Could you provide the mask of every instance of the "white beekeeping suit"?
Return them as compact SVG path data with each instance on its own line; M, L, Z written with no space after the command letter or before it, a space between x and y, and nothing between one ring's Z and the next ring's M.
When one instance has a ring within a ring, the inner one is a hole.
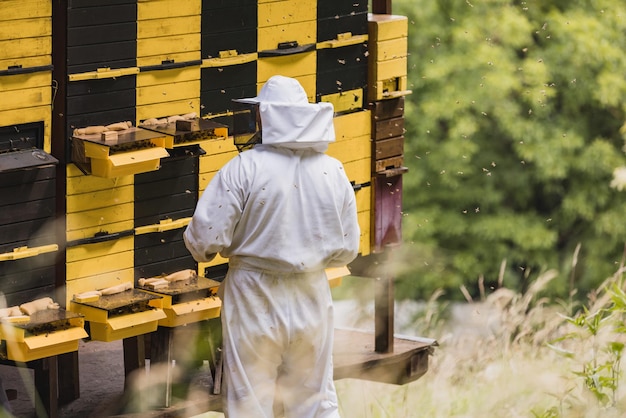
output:
M354 192L340 162L324 153L329 143L335 140L332 105L325 103L309 104L305 92L297 80L275 75L267 81L257 97L249 100L258 104L262 127L262 144L240 154L222 168L204 191L184 235L186 246L198 262L210 261L217 253L229 259L229 271L221 287L225 390L224 409L227 417L272 417L274 408L293 418L320 417L338 417L338 405L332 376L333 310L331 295L324 269L346 265L357 256L360 235Z

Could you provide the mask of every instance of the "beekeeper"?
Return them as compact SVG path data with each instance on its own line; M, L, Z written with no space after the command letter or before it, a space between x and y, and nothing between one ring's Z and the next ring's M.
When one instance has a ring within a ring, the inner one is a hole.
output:
M335 140L332 105L327 103L309 103L305 91L296 79L274 75L264 84L257 97L242 101L256 105L260 119L262 143L240 154L225 165L205 189L184 235L186 246L198 262L211 261L217 253L229 260L228 274L221 286L224 372L224 412L227 417L273 417L275 409L289 418L338 417L338 404L333 379L332 353L333 341L333 306L325 268L344 266L356 257L359 243L359 230L354 192L340 162L324 153L329 143Z

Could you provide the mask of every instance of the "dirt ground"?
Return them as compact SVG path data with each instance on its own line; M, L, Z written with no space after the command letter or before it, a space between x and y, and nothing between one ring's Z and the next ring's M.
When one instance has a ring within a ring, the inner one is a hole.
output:
M80 397L66 405L59 405L58 416L61 418L97 418L115 416L121 411L128 410L129 397L128 392L124 393L124 365L123 344L122 340L108 342L94 341L80 342L78 351L80 384ZM14 416L22 418L38 417L36 413L34 391L34 373L31 369L0 365L0 372L5 390L17 390L17 398L9 402ZM211 392L212 384L211 374L208 366L202 366L195 370L188 399L202 397ZM143 376L139 375L131 381L139 380L141 385L148 383L148 393L163 387L157 384L159 377L164 373L150 373L149 360L147 360L147 367ZM150 402L145 395L143 402ZM148 414L140 413L135 416L144 416ZM198 415L205 411L197 410Z

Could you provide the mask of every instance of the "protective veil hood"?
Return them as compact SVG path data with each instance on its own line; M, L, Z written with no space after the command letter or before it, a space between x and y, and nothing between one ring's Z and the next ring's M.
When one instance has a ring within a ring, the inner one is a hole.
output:
M270 78L261 89L257 97L239 100L243 102L258 103L262 129L262 144L295 149L311 148L319 152L325 152L329 143L335 141L335 135L333 123L333 106L329 103L309 103L304 89L296 79L278 75Z

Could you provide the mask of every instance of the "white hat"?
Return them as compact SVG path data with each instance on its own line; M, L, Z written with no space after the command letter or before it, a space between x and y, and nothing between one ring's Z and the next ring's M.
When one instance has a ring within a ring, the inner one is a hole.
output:
M301 149L306 148L312 148L321 153L326 150L329 142L333 142L335 138L333 119L334 111L331 103L309 103L305 90L296 79L279 75L274 75L265 83L256 97L233 100L239 102L259 105L259 113L261 117L263 144Z

